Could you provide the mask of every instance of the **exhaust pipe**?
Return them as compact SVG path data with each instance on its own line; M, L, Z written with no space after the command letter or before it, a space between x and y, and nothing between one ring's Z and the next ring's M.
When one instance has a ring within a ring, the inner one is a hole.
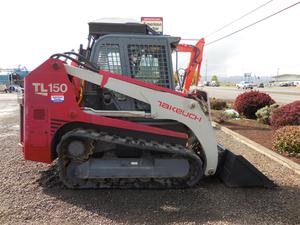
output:
M258 187L273 188L278 186L262 173L260 171L241 155L236 155L227 149L220 145L218 145L219 157L219 162L216 175L226 186L231 187Z

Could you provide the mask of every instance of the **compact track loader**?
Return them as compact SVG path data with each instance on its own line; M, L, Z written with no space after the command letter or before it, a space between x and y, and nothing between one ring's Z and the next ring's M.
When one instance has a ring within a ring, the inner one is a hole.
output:
M51 163L57 158L60 178L68 188L177 188L194 187L204 176L219 176L229 187L250 186L274 187L274 183L262 174L243 157L235 155L218 144L211 124L208 94L201 90L190 90L192 83L198 84L204 44L203 38L194 46L179 44L180 38L169 36L158 35L146 25L135 23L112 23L94 22L89 24L89 42L87 48L80 47L79 54L72 52L54 55L33 71L25 79L24 96L21 100L21 143L25 159L40 162ZM190 52L190 62L181 77L177 71L173 72L171 53Z

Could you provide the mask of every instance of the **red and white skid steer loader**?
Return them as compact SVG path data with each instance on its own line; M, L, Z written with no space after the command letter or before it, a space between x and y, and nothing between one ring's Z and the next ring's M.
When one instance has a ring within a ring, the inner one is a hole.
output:
M217 144L209 116L209 101L206 92L198 90L190 91L190 87L196 73L195 83L198 84L204 43L202 38L195 46L179 44L180 38L158 35L146 25L135 23L114 23L92 22L89 26L89 42L86 49L80 48L79 54L72 52L54 55L28 75L25 79L24 97L21 102L21 143L25 159L40 162L51 163L57 158L60 179L69 188L182 188L195 186L205 176L218 176L229 187L252 186L274 187L274 183L266 177L241 156L237 156ZM171 56L173 52L191 52L191 57L183 77L178 79L180 91L175 91L175 80L174 76Z

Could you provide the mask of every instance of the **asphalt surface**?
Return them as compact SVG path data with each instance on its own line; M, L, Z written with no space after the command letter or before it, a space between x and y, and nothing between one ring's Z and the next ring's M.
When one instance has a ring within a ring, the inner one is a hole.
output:
M24 161L21 150L18 144L18 134L19 130L17 105L14 99L0 94L0 194L0 224L144 224L273 224L300 224L300 176L270 159L255 152L244 145L234 140L221 131L217 131L217 140L235 153L241 153L270 178L280 186L274 189L255 188L249 189L237 188L233 189L225 187L218 179L206 179L196 188L180 190L70 190L64 187L60 182L56 171L55 164L51 165Z
M292 101L300 100L300 89L293 89L277 87L273 87L275 88L258 88L253 90L259 90L260 92L264 92L269 94L275 101L282 104L289 103L294 102ZM210 97L213 97L222 99L233 100L240 94L244 92L250 90L242 90L232 87L204 87L204 88L208 93Z

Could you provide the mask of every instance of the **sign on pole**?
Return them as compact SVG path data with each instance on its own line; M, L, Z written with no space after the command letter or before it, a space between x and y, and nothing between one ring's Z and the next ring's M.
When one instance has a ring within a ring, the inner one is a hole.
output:
M162 35L163 35L163 17L141 17L141 22L144 24L146 24L159 34Z
M251 77L252 73L244 73L244 80L250 82L251 81Z

